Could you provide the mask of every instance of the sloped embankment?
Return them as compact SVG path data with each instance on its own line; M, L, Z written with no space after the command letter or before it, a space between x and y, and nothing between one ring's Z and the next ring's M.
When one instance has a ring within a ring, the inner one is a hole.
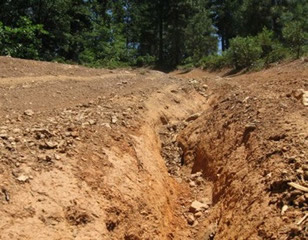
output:
M307 239L308 166L307 162L308 150L308 116L307 108L302 104L300 90L308 87L306 64L301 62L296 62L285 66L279 66L262 72L226 79L218 79L212 91L218 93L210 108L199 118L182 131L177 139L183 151L184 164L192 168L192 172L202 172L204 177L213 187L213 206L208 213L207 219L199 227L198 239L263 239Z

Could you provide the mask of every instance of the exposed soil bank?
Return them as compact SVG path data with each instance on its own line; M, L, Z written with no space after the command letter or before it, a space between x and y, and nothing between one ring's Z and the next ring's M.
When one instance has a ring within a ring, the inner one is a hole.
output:
M217 98L211 103L212 107L203 113L201 117L181 132L178 140L183 149L185 164L191 167L193 172L202 171L203 175L208 181L213 183L213 202L214 206L210 211L200 230L198 239L203 239L212 231L215 239L307 239L307 206L308 199L307 190L308 122L308 109L301 103L301 98L296 95L297 89L307 89L308 84L306 63L297 62L285 67L280 66L259 73L249 74L234 78L217 80L220 86L214 86ZM301 191L289 185L294 182L304 187ZM209 86L213 86L213 82L209 82Z

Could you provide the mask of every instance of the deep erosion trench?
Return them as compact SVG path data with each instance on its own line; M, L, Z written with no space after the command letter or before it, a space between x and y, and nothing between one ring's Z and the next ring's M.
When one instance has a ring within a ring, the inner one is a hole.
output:
M7 76L0 87L1 96L0 161L0 239L115 239L133 240L154 239L195 239L199 240L222 239L307 239L307 140L308 134L307 109L302 103L302 88L308 87L306 63L294 62L282 68L278 67L258 73L244 75L232 78L223 78L199 70L183 74L174 73L168 75L153 71L121 71L109 72L96 70L72 68L44 63L50 74L55 68L57 73L63 68L63 76L68 71L69 77L47 76L41 68L33 82L26 78L28 72L22 72L14 84L14 76ZM19 60L14 63L25 65L31 64Z

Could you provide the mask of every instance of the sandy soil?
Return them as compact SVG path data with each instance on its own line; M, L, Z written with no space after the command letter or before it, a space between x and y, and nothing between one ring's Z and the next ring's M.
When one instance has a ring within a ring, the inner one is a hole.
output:
M224 73L212 73L196 70L187 73L175 72L168 74L144 69L108 70L92 69L76 66L0 57L0 239L123 239L127 240L152 239L307 239L308 121L308 108L302 104L302 90L308 90L307 63L300 60L255 73L223 77Z

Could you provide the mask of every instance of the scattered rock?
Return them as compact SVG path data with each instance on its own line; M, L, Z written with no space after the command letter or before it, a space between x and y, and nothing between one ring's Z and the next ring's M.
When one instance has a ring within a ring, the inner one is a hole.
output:
M0 133L0 138L4 139L8 139L8 134L4 133Z
M10 195L7 189L3 188L1 190L3 194L6 201L9 202L10 200Z
M207 197L203 198L200 200L200 201L205 204L210 205L212 205L213 204L211 199Z
M26 116L30 116L34 115L34 111L30 109L26 110L25 109L24 113Z
M29 177L25 175L21 175L16 178L19 182L23 182L23 183L28 181L29 179Z
M295 98L299 100L299 98L300 100L303 95L305 91L302 89L296 89L298 90L294 90L293 89L292 94Z
M209 89L208 88L208 85L205 84L201 87L205 90Z
M190 225L194 225L195 221L195 217L191 214L190 213L187 217L187 223Z
M210 207L207 204L203 203L200 202L195 200L196 201L193 201L189 209L189 212L195 213L198 212L208 209Z
M201 113L198 113L194 114L190 116L184 121L189 122L190 122L195 120L199 118L201 115Z
M163 125L167 125L169 121L168 120L166 116L161 116L160 118L161 122Z
M194 181L198 184L196 185L202 185L204 183L204 179L201 177L196 177L198 178Z
M87 122L91 125L95 125L96 123L96 121L92 119L91 119Z
M116 124L118 120L117 116L113 115L111 118L111 122L112 124Z
M109 123L102 123L101 125L104 127L111 129L111 127Z
M282 208L281 213L281 215L284 215L288 208L288 205L284 205Z
M190 181L189 186L192 187L196 187L196 183L194 181Z
M15 128L11 131L16 134L20 134L22 132L21 129L17 128Z
M304 106L308 106L308 91L304 91L303 98L303 100L302 101Z
M46 148L51 149L57 148L58 144L57 142L50 141L46 141Z
M202 217L203 213L202 215L202 212L197 212L194 214L195 218L199 218Z

